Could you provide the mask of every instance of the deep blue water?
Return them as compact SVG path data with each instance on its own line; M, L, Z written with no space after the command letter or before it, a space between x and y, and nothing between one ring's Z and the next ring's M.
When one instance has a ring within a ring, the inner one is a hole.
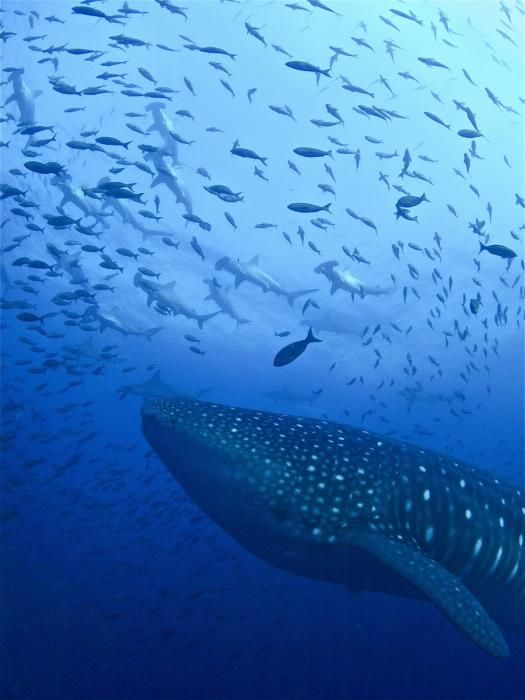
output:
M521 2L390 3L327 0L324 9L309 2L136 1L132 3L4 0L2 7L2 89L1 172L2 194L2 437L0 697L8 699L237 699L512 700L525 697L525 641L505 631L511 654L505 659L490 658L464 637L431 605L373 593L353 594L341 586L291 576L256 559L201 513L158 459L141 434L138 386L160 369L161 380L180 391L223 403L341 421L438 450L523 486L524 424L523 330L524 268L523 9ZM279 287L265 291L214 266L221 257L246 263L254 258ZM285 368L273 368L273 357L285 344L305 337L309 325L321 340ZM329 280L314 268L331 260L354 277L355 294L341 288L331 295ZM208 296L207 278L228 296L241 323L222 312L199 327L194 317L220 311ZM147 285L173 282L183 311L147 297ZM143 203L106 197L102 178L133 184ZM154 104L162 105L175 137L152 131ZM405 193L429 199L403 212L418 222L396 217L396 203ZM286 208L296 202L331 206L331 212L298 213ZM227 203L203 188L226 184L240 199ZM480 249L480 244L505 246L517 255L510 261ZM63 165L62 175L35 173L33 162ZM285 66L293 59L330 72L328 76ZM293 152L303 146L333 153L307 159ZM232 152L235 142L268 161L254 160ZM114 21L71 11L75 6L102 12ZM314 290L289 304L282 291ZM62 207L62 185L78 195ZM123 46L120 34L152 45ZM199 51L211 45L236 56ZM478 130L473 139L457 135L461 129ZM36 133L19 133L33 126L51 127ZM106 136L130 145L95 141ZM431 58L443 65L427 65L418 58ZM193 212L202 224L182 217Z

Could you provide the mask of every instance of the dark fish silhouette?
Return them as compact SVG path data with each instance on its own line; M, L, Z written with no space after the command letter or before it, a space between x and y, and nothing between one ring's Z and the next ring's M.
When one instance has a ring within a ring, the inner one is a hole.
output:
M525 562L522 551L525 532L525 504L523 492L509 482L437 452L330 421L245 409L188 399L159 399L148 402L141 411L145 437L191 498L217 523L256 556L288 572L322 580L344 583L351 589L378 591L401 597L422 597L433 602L453 624L484 651L500 658L509 655L508 647L497 623L523 631L523 589Z
M504 259L511 259L516 257L516 253L511 249L503 245L495 244L486 246L480 242L480 253L485 250L493 255L500 257Z
M276 355L273 363L275 367L280 367L289 364L298 358L305 350L310 343L317 342L323 342L319 339L315 338L311 328L310 328L306 337L304 340L294 342L285 346Z

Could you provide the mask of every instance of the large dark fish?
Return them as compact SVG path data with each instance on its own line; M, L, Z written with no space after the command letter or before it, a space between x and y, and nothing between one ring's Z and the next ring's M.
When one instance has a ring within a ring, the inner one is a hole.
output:
M429 598L462 632L485 651L501 658L510 652L496 622L525 633L525 500L523 492L512 484L445 455L344 425L317 419L244 409L183 398L152 400L142 410L144 436L189 495L205 513L256 556L291 573L344 584L354 590L373 590L393 595Z
M511 259L516 257L516 253L511 249L503 245L497 244L489 245L485 245L480 242L480 253L486 251L493 255L500 257L504 259Z
M273 363L275 367L280 367L289 364L298 358L305 350L310 343L317 342L323 342L319 339L315 338L311 328L310 328L306 337L304 340L294 342L285 346L276 355Z

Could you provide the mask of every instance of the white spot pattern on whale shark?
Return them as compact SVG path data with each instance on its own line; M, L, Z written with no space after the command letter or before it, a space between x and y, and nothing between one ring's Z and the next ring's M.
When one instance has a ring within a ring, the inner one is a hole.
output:
M239 408L193 400L153 400L143 407L144 433L154 448L163 443L158 453L178 477L179 464L187 462L204 485L208 476L228 489L234 503L236 498L268 515L268 539L278 529L281 534L315 547L332 548L335 557L358 548L364 550L417 587L464 633L487 652L500 657L509 653L500 630L471 589L487 587L522 602L525 595L525 559L523 544L525 528L524 494L511 484L438 453L347 426L327 421Z

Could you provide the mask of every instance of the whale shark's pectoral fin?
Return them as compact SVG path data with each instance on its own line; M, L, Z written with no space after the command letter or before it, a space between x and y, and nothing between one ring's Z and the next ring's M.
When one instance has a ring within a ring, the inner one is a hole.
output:
M464 634L489 654L499 657L506 657L510 652L499 628L481 605L477 598L472 594L458 578L431 558L415 544L401 537L390 537L374 532L364 531L357 535L355 544L367 551L408 580L425 594Z
M15 93L14 93L10 95L4 103L4 107L16 100L16 96Z

